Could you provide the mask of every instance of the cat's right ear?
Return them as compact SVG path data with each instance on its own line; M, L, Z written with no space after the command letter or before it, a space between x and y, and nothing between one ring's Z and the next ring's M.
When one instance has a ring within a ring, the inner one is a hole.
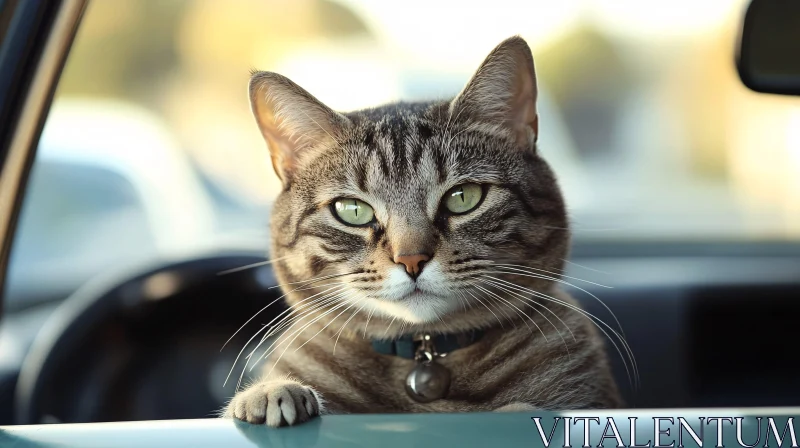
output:
M284 76L270 72L253 72L249 84L250 104L254 116L269 149L274 169L285 185L291 183L292 177L300 161L312 151L322 150L334 145L344 129L350 125L350 121L342 115L330 109L305 90Z
M528 45L520 36L514 36L500 43L487 57L462 91L450 104L450 115L468 121L488 123L504 129L520 148L534 148L538 134L538 117L536 107L538 89L532 54Z

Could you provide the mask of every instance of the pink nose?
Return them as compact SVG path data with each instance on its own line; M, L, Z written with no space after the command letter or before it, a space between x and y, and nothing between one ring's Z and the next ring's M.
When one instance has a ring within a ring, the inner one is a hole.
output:
M413 277L416 277L421 271L425 262L427 262L430 258L427 254L414 254L412 255L396 255L394 258L394 262L398 264L402 264L405 266L407 273Z

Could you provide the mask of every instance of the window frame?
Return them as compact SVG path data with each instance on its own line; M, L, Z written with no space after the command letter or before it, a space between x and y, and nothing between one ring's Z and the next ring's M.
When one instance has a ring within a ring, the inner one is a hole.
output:
M29 174L34 160L39 138L62 70L87 4L87 0L0 0L0 291L4 289L11 247ZM0 300L0 315L2 315L2 300Z

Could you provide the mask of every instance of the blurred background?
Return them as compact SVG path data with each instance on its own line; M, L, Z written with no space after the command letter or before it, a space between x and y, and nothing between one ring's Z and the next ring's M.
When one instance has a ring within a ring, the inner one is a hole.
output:
M750 93L735 74L734 49L744 4L743 0L677 0L655 3L630 0L491 1L491 8L462 2L335 0L97 0L90 3L69 58L39 148L13 250L6 300L9 312L48 298L63 297L95 274L136 261L225 247L267 248L269 207L279 189L265 146L251 116L246 91L250 69L277 71L291 78L334 109L346 111L402 99L448 98L458 92L487 53L503 39L519 33L533 48L540 88L541 151L561 177L578 241L787 241L800 239L800 111L795 99Z

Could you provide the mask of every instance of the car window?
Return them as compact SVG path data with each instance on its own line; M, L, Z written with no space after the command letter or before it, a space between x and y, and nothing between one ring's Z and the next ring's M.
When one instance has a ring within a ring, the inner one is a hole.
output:
M44 292L35 292L37 278L69 278L67 290L103 271L145 258L229 245L267 248L268 208L280 189L262 140L252 120L245 92L249 71L254 68L284 73L335 109L347 111L400 99L445 98L457 93L485 54L501 39L518 33L532 45L540 87L540 151L554 166L567 196L576 242L720 240L724 241L799 240L800 232L800 110L793 100L747 92L736 76L732 55L744 1L676 1L659 3L611 0L573 0L558 2L518 2L495 0L491 8L432 1L303 0L299 1L118 0L90 2L62 76L34 168L13 253L9 292L10 304L46 299ZM471 27L480 16L482 29Z
M24 204L15 243L15 253L9 274L7 307L12 308L62 298L80 286L84 281L109 264L125 258L136 258L142 254L154 251L154 240L141 200L130 182L118 173L102 168L71 163L44 161L36 165L31 175L27 195L30 200ZM47 276L47 281L42 281L42 272Z

